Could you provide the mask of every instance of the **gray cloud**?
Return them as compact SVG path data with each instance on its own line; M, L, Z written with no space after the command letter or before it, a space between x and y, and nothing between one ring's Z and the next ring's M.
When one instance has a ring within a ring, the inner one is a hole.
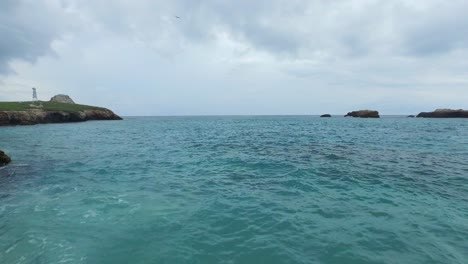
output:
M164 36L171 30L171 34L178 34L179 40L204 43L212 40L212 31L223 30L239 41L248 43L253 48L268 51L274 56L304 59L309 59L317 53L325 53L339 57L366 56L373 53L385 53L391 55L422 56L468 48L468 19L464 12L468 9L467 1L414 1L410 2L401 0L389 1L380 0L372 1L307 1L303 0L287 1L282 0L258 1L229 1L199 0L197 1L175 1L170 5L157 1L151 1L138 6L128 13L121 10L131 10L129 3L115 8L116 12L109 12L109 7L103 8L101 12L97 11L99 21L111 28L128 29L130 33L138 32L140 36L153 36L153 40L158 40L158 36ZM184 21L161 22L161 17L167 16L172 18L172 14L180 14ZM107 18L109 13L114 15L113 19ZM114 18L119 18L117 23Z
M411 55L419 56L443 54L458 49L468 49L468 16L465 14L468 9L468 1L455 1L444 1L427 7L422 10L411 10L405 13L406 23L400 28L403 33L405 51Z
M404 0L386 1L313 1L299 0L223 1L207 0L183 1L80 1L67 0L59 1L18 1L9 0L0 2L0 33L2 37L0 44L0 71L5 72L11 59L21 59L33 62L36 58L49 52L51 42L70 30L86 30L90 23L94 23L116 33L139 38L148 43L158 43L169 37L171 42L169 46L177 46L182 42L190 43L195 42L202 44L213 40L213 30L226 30L233 38L248 43L254 48L264 50L275 56L303 59L308 59L318 52L340 57L345 56L364 56L374 52L385 52L396 55L403 54L419 56L447 52L456 49L464 49L468 47L468 19L465 13L468 8L468 2L459 0L451 1L414 1L409 4ZM70 29L71 20L68 16L75 14L81 25ZM171 20L175 14L183 17L181 21Z
M18 59L33 62L40 56L50 53L50 45L53 40L60 37L66 20L64 22L61 6L46 4L39 1L6 0L0 2L0 73L6 73L10 70L8 64L11 60Z

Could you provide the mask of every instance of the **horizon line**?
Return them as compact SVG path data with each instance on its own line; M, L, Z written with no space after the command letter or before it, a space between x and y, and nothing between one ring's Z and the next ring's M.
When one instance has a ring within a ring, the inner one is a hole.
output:
M177 114L175 115L121 115L124 117L210 117L235 116L314 116L319 117L324 114L185 114ZM383 116L408 116L413 114L380 114L381 118ZM329 114L333 117L345 117L343 116L347 114Z

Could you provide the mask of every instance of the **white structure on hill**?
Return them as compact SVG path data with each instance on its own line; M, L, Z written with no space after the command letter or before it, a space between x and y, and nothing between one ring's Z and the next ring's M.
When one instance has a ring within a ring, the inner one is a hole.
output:
M36 88L32 88L33 92L32 99L34 101L38 101L37 95Z

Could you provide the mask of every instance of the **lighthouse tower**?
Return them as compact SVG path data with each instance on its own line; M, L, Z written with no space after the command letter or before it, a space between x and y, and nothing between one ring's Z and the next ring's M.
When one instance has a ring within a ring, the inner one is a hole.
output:
M32 99L34 102L38 101L37 95L36 88L32 88L33 92Z

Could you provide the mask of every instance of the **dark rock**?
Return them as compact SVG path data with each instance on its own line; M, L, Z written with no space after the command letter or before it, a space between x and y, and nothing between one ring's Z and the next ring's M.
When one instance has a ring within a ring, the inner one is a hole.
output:
M428 118L468 118L468 110L464 110L460 109L459 110L445 109L438 109L432 112L421 112L421 113L417 115L417 117Z
M414 118L416 116L412 115L408 115L410 116L407 116L407 118Z
M379 118L379 112L374 110L358 110L360 111L355 111L349 112L344 116L346 117L350 116L351 117L368 118Z
M320 117L333 117L329 114L323 114L325 115L321 115Z
M10 157L6 155L6 153L0 150L0 167L4 166L10 163L11 162L11 158Z

